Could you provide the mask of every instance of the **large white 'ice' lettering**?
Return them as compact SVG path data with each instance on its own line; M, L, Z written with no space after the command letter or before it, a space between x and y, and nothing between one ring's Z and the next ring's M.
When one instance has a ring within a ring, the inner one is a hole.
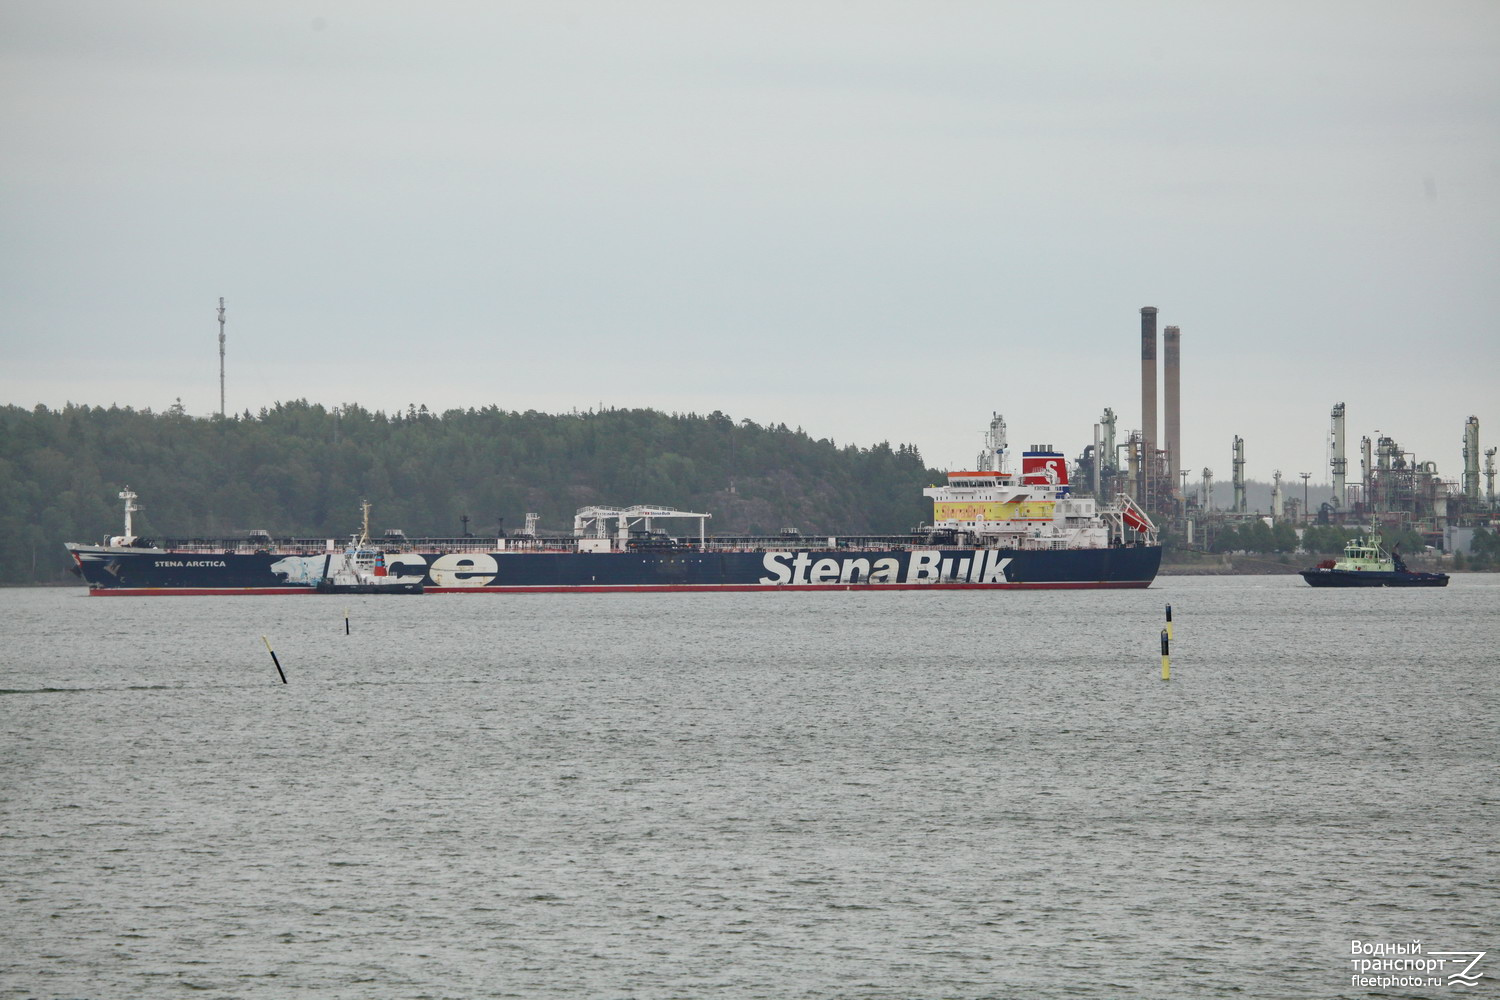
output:
M435 585L441 587L480 587L491 583L498 572L498 566L493 556L480 553L468 554L450 554L441 556L430 565L429 574Z
M413 553L398 553L387 555L386 560L388 574L394 577L403 578L419 583L426 574L427 568L427 561L422 555Z

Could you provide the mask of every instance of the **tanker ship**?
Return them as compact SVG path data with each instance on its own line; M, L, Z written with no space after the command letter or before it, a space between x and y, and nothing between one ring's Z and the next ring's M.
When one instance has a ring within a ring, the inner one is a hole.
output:
M136 494L124 488L124 533L97 544L67 543L68 550L93 596L361 593L483 593L826 590L885 589L1083 589L1148 587L1162 558L1154 523L1129 497L1106 503L1072 493L1065 456L1045 445L1023 451L1019 472L1010 472L1004 420L996 413L973 470L946 473L946 483L922 490L933 503L932 521L901 535L804 535L790 530L774 536L710 536L705 528L712 515L659 506L585 507L577 510L571 534L539 533L535 515L528 515L525 531L508 537L408 538L396 530L372 540L366 503L362 531L341 544L337 539L273 538L266 531L228 540L150 540L132 534ZM696 532L670 534L660 522L696 521Z

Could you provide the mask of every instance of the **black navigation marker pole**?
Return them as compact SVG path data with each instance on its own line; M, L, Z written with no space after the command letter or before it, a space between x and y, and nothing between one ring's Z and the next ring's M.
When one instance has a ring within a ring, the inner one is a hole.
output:
M287 680L277 657L266 636L262 635L262 640L271 656L283 684L287 684Z
M344 620L347 637L350 633L350 627L348 607L347 606L344 610Z

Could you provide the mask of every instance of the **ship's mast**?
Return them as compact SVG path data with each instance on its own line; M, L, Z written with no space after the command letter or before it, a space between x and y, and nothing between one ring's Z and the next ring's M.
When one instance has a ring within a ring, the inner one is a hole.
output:
M117 495L124 503L124 536L127 541L133 539L133 531L132 514L141 510L134 502L139 497L127 486Z
M1006 453L1007 447L1006 426L1002 416L997 412L994 413L985 437L984 448L980 453L976 462L977 467L975 471L985 471L1006 472Z
M362 520L362 530L358 545L359 548L366 548L369 544L369 515L371 504L366 500L361 500Z
M219 297L218 320L220 328L219 335L220 373L220 409L219 414L222 419L226 416L225 395L225 310L224 297Z

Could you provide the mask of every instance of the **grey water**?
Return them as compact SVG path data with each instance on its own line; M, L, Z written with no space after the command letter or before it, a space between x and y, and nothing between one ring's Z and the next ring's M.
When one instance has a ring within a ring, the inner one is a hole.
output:
M1496 775L1500 690L1500 575L1458 575L1446 590L1310 590L1296 577L1164 577L1148 591L497 595L407 597L88 598L79 590L0 590L0 809L0 998L151 997L1327 997L1492 995L1500 968L1500 848ZM1350 942L1421 942L1427 951L1488 951L1479 987L1354 985ZM1173 604L1172 680L1159 679L1164 604ZM260 636L272 642L289 682L279 680Z

